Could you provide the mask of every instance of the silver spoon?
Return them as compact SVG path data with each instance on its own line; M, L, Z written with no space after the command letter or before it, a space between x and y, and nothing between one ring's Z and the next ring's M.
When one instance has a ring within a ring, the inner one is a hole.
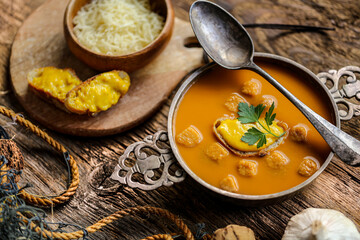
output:
M254 50L253 43L249 35L242 25L231 15L225 10L219 6L213 3L205 1L197 1L190 7L190 19L193 30L199 42L208 55L217 63L223 67L229 69L249 69L254 71L262 76L276 88L296 106L307 118L322 136L337 156L346 163L353 166L360 166L360 141L347 134L323 118L312 110L299 100L265 71L258 66L253 61L253 56Z

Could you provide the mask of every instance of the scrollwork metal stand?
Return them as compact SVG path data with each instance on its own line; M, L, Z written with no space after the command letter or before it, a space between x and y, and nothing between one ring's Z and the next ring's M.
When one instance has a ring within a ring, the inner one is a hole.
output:
M354 116L360 116L360 105L349 100L354 97L355 97L357 101L360 101L360 80L357 81L356 74L360 74L360 67L352 66L346 66L337 71L335 70L331 70L328 72L320 72L317 76L325 85L327 81L330 81L332 86L329 90L337 105L341 105L345 106L347 110L339 109L340 120L350 120ZM340 80L345 77L347 82L344 85L340 86Z
M116 166L111 178L129 186L133 188L138 188L144 190L152 190L162 186L170 186L174 183L183 181L185 178L185 172L178 166L174 156L173 156L172 151L168 143L168 136L166 131L160 131L152 135L145 137L143 141L137 142L132 144L126 149L124 154L119 159L119 164ZM134 174L142 175L143 181L138 181L134 180ZM130 166L129 160L135 160L134 164ZM155 171L160 172L159 176L155 176ZM171 166L175 169L170 170Z

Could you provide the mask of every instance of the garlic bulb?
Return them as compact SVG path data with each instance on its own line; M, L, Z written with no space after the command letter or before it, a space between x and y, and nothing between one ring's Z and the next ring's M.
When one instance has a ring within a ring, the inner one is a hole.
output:
M360 240L360 234L357 229L354 223L349 219L345 217L345 215L340 212L335 210L327 209L308 208L296 215L291 218L285 230L282 240Z

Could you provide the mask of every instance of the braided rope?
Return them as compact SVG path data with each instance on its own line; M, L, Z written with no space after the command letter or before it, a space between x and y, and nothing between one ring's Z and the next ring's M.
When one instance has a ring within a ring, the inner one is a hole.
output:
M208 234L205 234L202 238L202 240L211 240L212 239L212 235Z
M172 235L164 234L157 234L159 235L155 235L147 237L144 239L141 240L160 240L162 239L166 240L170 240L174 239L170 236Z
M50 199L35 196L23 190L19 193L20 197L24 199L28 203L40 207L52 207L58 204L61 204L67 201L74 195L79 184L79 173L78 168L76 162L70 154L69 158L69 162L71 174L71 180L70 184L65 192L60 195ZM11 110L4 107L5 106L0 106L0 113L12 119L22 126L23 126L29 129L35 134L43 139L54 148L59 152L63 154L68 151L59 143L43 131L29 121L18 115Z
M100 229L116 220L124 217L128 215L134 215L151 214L156 215L161 217L165 217L175 223L187 240L194 240L194 236L183 221L170 212L164 209L148 206L143 207L136 207L118 211L102 219L96 223L86 228L87 233L93 233L99 231ZM78 239L84 236L84 231L80 230L73 232L68 233L64 233L52 232L47 230L43 230L39 227L32 223L31 222L31 227L38 233L42 235L43 237L47 238L51 237L57 239L69 240L74 239ZM167 240L174 239L168 234L159 234L142 239L145 240L153 240L162 239ZM28 221L25 218L22 219L26 222Z
M116 220L124 217L128 215L132 215L151 214L166 218L175 223L187 240L195 240L193 235L185 223L179 218L167 210L154 207L146 206L144 207L136 207L118 211L102 219L96 223L86 228L86 233L93 233L100 230L100 229ZM77 164L71 155L69 155L69 161L71 172L71 183L67 190L62 194L51 199L41 198L28 193L22 190L19 195L28 203L42 207L48 207L63 203L69 200L70 198L75 192L79 184L79 174ZM0 105L0 113L12 119L21 125L29 129L38 136L42 138L59 152L64 154L68 151L59 143L52 138L47 134L27 120L20 116L19 116L14 112ZM32 221L30 225L32 229L45 238L51 238L67 240L74 239L78 239L84 236L84 230L79 230L74 232L66 233L52 232L48 230L42 229L34 223ZM168 234L159 234L147 237L141 240L173 240L172 236ZM28 219L24 216L20 214L20 216L25 223L28 223Z
M8 180L7 176L3 176L0 174L0 181L1 179L0 184L1 185L6 182L8 181ZM5 163L0 169L0 173L3 172L4 171L8 171L9 169L9 168ZM1 161L0 164L1 166Z

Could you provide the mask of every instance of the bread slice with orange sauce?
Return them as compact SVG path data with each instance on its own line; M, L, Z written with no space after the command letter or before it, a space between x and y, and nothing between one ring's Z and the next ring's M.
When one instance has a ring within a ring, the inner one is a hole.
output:
M221 134L223 130L219 129L219 128L223 122L228 120L232 121L229 125L224 127L230 129L229 133L239 132L239 130L231 127L231 124L242 124L242 123L236 119L223 118L219 118L214 122L213 126L213 130L216 136L230 151L239 156L244 157L258 156L261 157L266 155L270 151L274 149L280 145L286 137L288 135L284 133L281 137L274 140L269 144L267 144L259 148L256 147L256 145L249 145L241 140L241 134L237 134L240 136L233 136L235 141L242 142L244 146L242 149L234 147L236 144L230 143L229 136L223 136L226 134ZM287 130L276 121L274 121L272 126L274 125L281 132L287 132ZM240 133L242 130L244 134L249 129L240 128ZM253 124L243 124L244 125L249 125L248 128L257 126Z
M82 83L67 93L66 98L64 103L66 108L71 112L82 115L83 114L94 115L101 111L105 111L107 110L118 102L120 98L124 96L127 92L130 86L130 78L128 74L123 71L113 70L113 71L102 73L91 78Z
M65 103L66 94L72 89L83 82L78 78L73 70L69 68L64 69L60 69L53 67L44 67L42 68L38 68L33 70L28 73L27 78L29 88L37 95L43 99L53 104L64 111L69 111L65 108L64 101Z

